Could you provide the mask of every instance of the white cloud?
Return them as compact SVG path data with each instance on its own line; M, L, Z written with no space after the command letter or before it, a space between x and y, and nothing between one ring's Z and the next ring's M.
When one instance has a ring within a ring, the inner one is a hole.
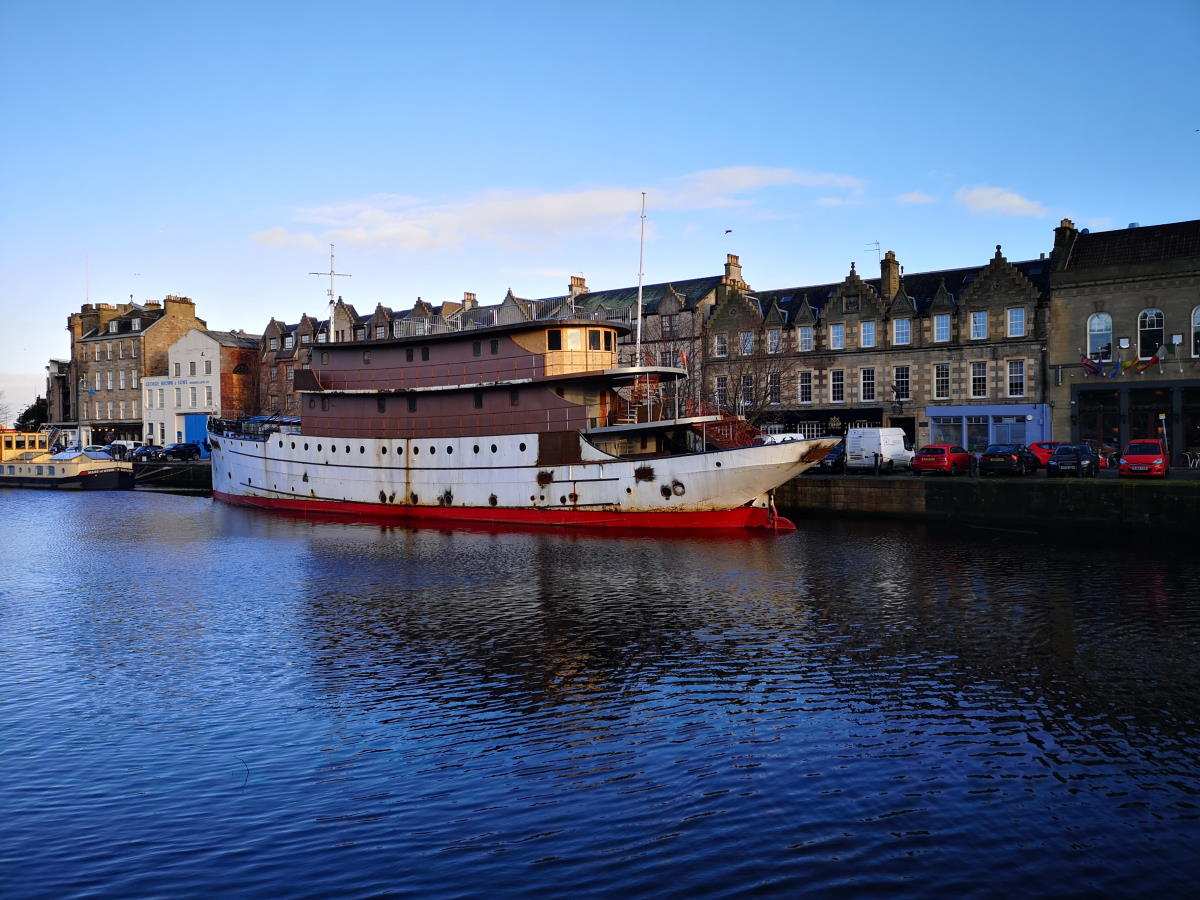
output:
M897 202L904 205L918 205L931 204L936 202L936 198L921 191L917 190L904 193L895 198Z
M1031 200L1009 189L992 186L961 187L955 194L956 200L975 214L992 214L1008 216L1022 216L1037 217L1044 216L1048 210L1039 202Z
M1102 230L1111 229L1114 220L1110 217L1096 217L1092 218L1084 218L1082 224L1091 230Z
M327 240L352 244L392 246L408 250L442 249L478 242L506 245L528 244L563 235L618 231L637 216L641 192L633 187L599 186L552 192L490 191L460 200L434 204L411 196L387 194L297 210L295 219L298 229L274 226L252 235L255 241L272 247L315 246ZM835 188L855 194L863 190L864 181L848 175L766 167L738 166L695 172L647 189L647 205L652 211L690 211L752 205L752 193L778 187Z

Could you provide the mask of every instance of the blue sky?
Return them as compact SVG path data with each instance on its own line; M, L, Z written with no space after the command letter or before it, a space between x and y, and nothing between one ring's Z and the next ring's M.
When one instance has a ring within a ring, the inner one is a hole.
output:
M328 241L337 242L342 294L362 310L455 298L472 289L487 303L511 287L525 297L563 293L570 273L583 273L595 289L636 281L638 191L649 191L648 281L719 273L726 251L741 254L746 280L761 289L839 279L854 259L866 273L878 270L873 241L895 250L908 272L985 262L998 242L1013 259L1049 249L1052 228L1063 215L1094 229L1192 218L1200 214L1199 3L1060 4L654 3L557 4L31 3L0 3L0 317L0 386L10 406L23 406L43 383L45 359L66 354L65 315L83 301L88 267L92 300L144 300L172 292L190 295L212 327L260 331L269 318L321 312L326 283L305 273L326 267Z

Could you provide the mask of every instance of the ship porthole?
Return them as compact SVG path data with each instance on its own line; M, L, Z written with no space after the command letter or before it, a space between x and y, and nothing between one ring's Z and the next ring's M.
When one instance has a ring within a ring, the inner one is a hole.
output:
M382 447L381 448L381 454L386 455L388 451L388 447L384 446Z
M719 461L716 461L715 466L719 469L722 465L723 464Z
M320 452L323 450L322 444L318 444L317 447L317 451ZM336 447L333 447L333 452L337 453L336 452Z
M365 446L361 446L360 444L360 454L365 454Z
M626 493L629 494L633 493L632 492L632 489L628 487L626 489Z
M295 442L291 442L290 446L292 450L294 450L296 446Z
M413 456L414 455L418 455L419 453L419 447L415 445L412 449Z
M562 495L561 497L560 495L560 505L565 505L567 500L566 496Z
M281 441L278 442L278 447L281 448L283 447L283 442Z
M303 445L303 449L306 451L308 451L309 447L309 445L310 444L306 443Z
M446 448L446 452L448 455L452 455L453 451L453 447L449 445Z
M520 451L523 452L526 450L526 444L524 443L520 443L519 448Z
M474 445L473 448L473 453L478 454L480 451L479 445Z
M436 454L436 447L432 445L431 445L428 451L432 454Z
M496 453L497 451L497 446L493 443L490 448L490 449L492 453Z
M350 445L346 445L345 450L345 451L348 455L351 451Z

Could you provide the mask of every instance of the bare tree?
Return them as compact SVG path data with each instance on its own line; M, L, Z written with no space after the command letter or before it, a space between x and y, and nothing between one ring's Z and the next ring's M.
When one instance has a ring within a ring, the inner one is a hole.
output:
M10 405L6 402L4 392L0 390L0 425L8 425L12 420L12 411Z
M800 361L788 345L788 333L779 322L756 316L757 321L742 320L735 331L720 333L726 335L724 354L720 356L710 334L705 342L705 374L710 399L721 411L741 415L752 424L758 424L783 407L785 386L800 366Z

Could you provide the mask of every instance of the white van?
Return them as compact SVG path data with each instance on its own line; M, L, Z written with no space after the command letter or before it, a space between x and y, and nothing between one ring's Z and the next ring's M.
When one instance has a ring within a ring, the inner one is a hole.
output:
M850 428L847 434L846 443L846 467L874 469L877 456L881 470L911 469L911 463L914 453L906 444L905 432L899 428Z

